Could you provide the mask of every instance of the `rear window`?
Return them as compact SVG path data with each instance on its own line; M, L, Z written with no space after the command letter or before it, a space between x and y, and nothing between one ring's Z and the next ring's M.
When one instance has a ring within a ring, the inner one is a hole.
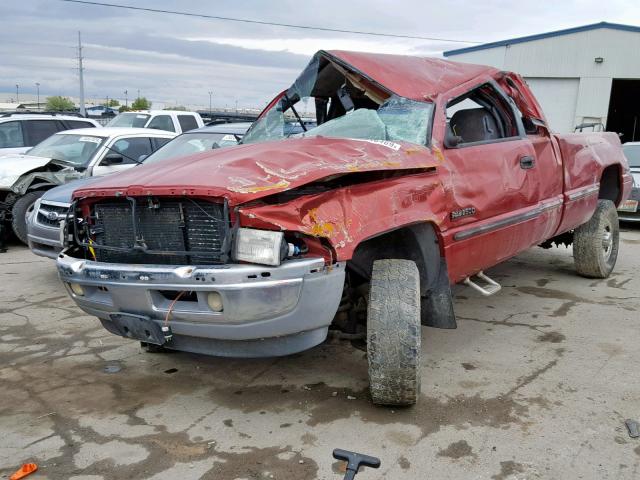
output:
M182 131L184 132L198 128L197 122L194 116L190 115L178 115L178 120L180 124Z
M629 163L629 166L637 168L640 167L640 144L635 145L624 145L623 148L624 153Z
M121 113L112 119L107 125L109 127L125 127L144 128L147 122L151 115L131 112L129 113Z

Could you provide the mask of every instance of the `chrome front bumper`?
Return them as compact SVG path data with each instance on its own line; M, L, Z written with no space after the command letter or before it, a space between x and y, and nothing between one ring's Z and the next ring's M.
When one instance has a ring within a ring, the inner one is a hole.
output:
M63 252L57 259L58 272L70 295L82 310L99 318L107 329L113 332L111 315L121 313L146 316L158 323L163 323L175 295L181 292L193 292L187 300L177 299L171 311L169 324L173 333L173 339L163 346L169 348L225 356L251 357L284 355L304 350L324 341L328 328L340 303L344 281L344 263L326 267L322 258L290 260L277 267L233 264L207 267L138 265L100 263L71 257ZM218 292L222 298L223 310L218 313L208 306L207 297L208 292ZM85 292L81 297L69 288L71 283L79 284Z
M54 259L56 259L63 246L60 240L60 227L42 225L37 220L37 211L34 210L27 218L27 233L29 247L34 254Z

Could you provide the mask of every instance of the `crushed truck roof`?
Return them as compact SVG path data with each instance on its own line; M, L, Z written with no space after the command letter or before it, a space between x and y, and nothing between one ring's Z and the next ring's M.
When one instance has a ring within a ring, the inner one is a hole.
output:
M416 100L429 100L438 94L445 92L456 86L467 82L482 74L492 75L499 72L496 68L487 66L455 62L436 58L332 50L330 51L320 51L316 55L324 56L329 55L358 70L398 95Z

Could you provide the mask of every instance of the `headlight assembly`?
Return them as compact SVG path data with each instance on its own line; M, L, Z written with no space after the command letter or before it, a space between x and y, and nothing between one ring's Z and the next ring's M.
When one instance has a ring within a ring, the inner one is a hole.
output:
M246 228L238 228L233 251L234 260L276 266L280 265L281 261L288 255L289 247L284 238L284 233L275 231L261 230Z

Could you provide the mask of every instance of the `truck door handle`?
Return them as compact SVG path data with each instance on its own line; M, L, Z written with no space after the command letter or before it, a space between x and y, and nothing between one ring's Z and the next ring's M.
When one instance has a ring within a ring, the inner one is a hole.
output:
M530 156L521 156L519 162L520 160L520 167L523 169L530 169L534 167L535 165L535 161L534 157Z

